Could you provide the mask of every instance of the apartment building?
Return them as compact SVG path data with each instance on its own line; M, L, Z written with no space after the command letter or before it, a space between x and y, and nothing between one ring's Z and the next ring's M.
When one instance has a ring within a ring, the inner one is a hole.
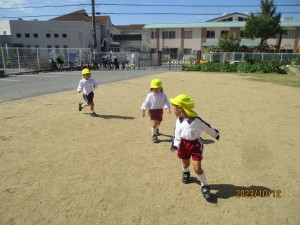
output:
M251 40L243 38L243 31L245 28L247 18L247 14L233 13L220 17L216 18L207 22L191 23L168 23L148 24L144 26L144 29L148 30L148 34L150 38L149 41L151 52L156 52L161 51L163 55L168 55L172 58L177 58L186 55L196 54L197 51L219 51L218 42L221 36L229 32L234 32L237 36L241 37L241 44L250 48L254 48L259 44L260 39ZM299 37L300 39L300 21L292 21L282 21L281 26L287 30L287 34L283 35L280 47L281 52L295 53L299 52L300 46ZM270 47L279 44L279 37L267 40Z

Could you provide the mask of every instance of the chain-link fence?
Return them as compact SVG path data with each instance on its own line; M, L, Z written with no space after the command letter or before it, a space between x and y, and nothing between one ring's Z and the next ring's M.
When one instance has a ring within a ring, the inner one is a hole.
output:
M83 68L88 66L94 69L101 70L119 70L142 69L181 70L182 66L190 65L197 63L197 56L195 55L183 56L178 59L174 59L163 56L159 58L157 53L122 52L94 52L87 48L50 49L46 48L33 49L29 48L11 48L0 47L0 75L16 74L30 72L51 71L74 70L80 70ZM300 56L300 54L294 53L235 53L213 52L202 54L202 59L210 61L227 62L239 62L248 59L253 59L257 61L267 61L273 59L279 59L285 64L292 64L292 62L295 58Z
M294 63L293 62L293 60L300 56L300 54L298 53L252 53L244 52L246 53L240 52L235 53L231 52L213 52L209 53L206 53L202 54L202 58L205 60L219 62L229 62L227 63L235 62L237 63L243 61L251 59L257 62L268 61L275 59L279 59L282 63L286 65Z

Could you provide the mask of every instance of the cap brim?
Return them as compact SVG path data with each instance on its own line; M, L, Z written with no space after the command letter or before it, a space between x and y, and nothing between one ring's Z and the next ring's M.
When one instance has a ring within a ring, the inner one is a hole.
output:
M183 108L186 114L190 117L197 117L197 113L190 109L187 109Z
M174 98L170 98L170 102L175 105L180 106L180 103Z

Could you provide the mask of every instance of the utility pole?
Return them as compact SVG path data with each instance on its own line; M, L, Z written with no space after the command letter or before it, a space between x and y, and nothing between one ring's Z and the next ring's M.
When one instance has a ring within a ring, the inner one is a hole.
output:
M92 5L92 29L93 41L94 53L97 47L96 31L96 27L95 16L95 1L93 0L91 1Z

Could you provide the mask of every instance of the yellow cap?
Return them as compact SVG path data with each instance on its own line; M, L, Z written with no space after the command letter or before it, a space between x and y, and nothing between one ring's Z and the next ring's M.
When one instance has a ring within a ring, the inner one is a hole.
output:
M161 83L160 79L155 79L151 81L151 83L150 87L153 88L160 88L162 85L162 81Z
M188 116L192 117L196 117L197 115L197 113L192 110L194 107L194 102L188 95L184 94L181 94L175 97L176 98L171 98L170 101L173 104L182 107Z
M82 70L82 75L89 74L92 72L87 68L86 68Z

